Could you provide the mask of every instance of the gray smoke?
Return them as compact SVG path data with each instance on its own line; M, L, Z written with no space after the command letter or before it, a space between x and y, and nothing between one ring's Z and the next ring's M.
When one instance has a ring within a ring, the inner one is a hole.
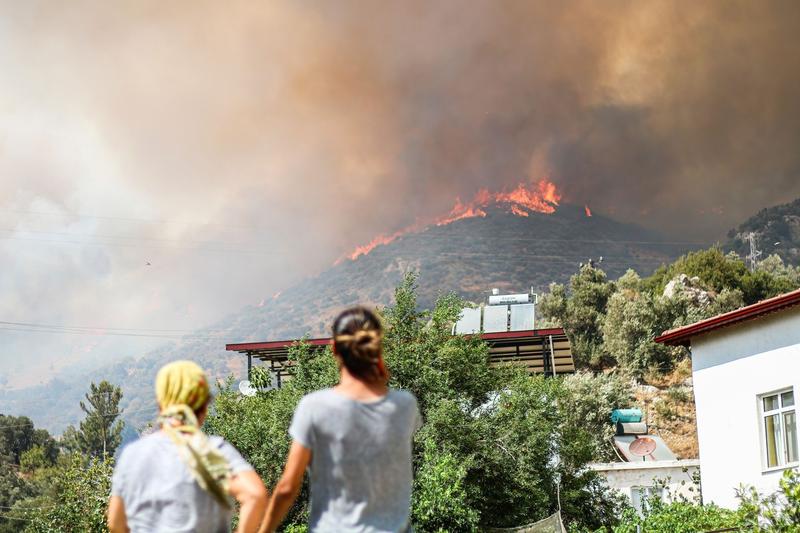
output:
M654 228L675 238L714 240L758 208L800 197L800 98L799 5L795 2L605 2L455 1L429 2L4 2L0 19L0 259L5 264L0 320L69 324L193 328L321 270L347 250L375 236L448 211L456 196L468 198L481 188L500 189L545 176L557 183L568 201ZM18 371L19 356L36 352L39 366L85 359L86 354L139 353L146 345L84 339L69 340L0 332L0 366Z

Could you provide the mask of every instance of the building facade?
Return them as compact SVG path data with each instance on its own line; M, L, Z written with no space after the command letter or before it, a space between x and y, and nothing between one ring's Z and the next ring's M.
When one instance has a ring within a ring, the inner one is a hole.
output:
M631 504L637 511L641 512L646 498L657 498L667 502L682 500L694 501L700 498L700 490L696 483L696 475L699 469L699 461L695 459L687 460L595 463L588 466L604 477L610 487L620 492L629 498Z
M655 340L666 344L691 346L703 500L729 508L737 507L736 489L742 485L753 486L763 494L776 492L783 470L799 466L796 409L797 396L800 392L800 291L796 291L665 333Z

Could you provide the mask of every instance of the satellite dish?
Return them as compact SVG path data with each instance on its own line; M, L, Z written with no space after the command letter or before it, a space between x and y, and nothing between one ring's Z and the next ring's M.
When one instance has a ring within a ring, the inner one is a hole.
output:
M654 439L647 437L638 437L630 443L629 448L631 454L642 457L644 461L646 456L650 456L654 461L655 459L652 455L658 445Z
M239 384L238 388L241 394L248 397L255 396L258 390L253 386L249 380L242 380Z

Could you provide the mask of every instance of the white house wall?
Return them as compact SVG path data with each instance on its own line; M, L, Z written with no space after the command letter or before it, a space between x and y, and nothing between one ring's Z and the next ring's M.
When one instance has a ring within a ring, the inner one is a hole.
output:
M797 398L800 393L800 309L793 308L772 315L715 331L692 339L692 358L703 497L705 502L712 502L732 509L739 505L734 490L741 484L752 485L765 494L776 491L782 470L765 471L762 456L762 435L758 396L793 386Z
M664 486L666 493L664 497L665 501L672 501L684 498L691 501L698 496L697 492L693 492L694 485L692 477L699 467L697 460L677 460L675 461L662 461L635 463L618 462L614 463L598 463L590 464L589 467L601 474L607 480L609 487L618 490L632 500L632 489L638 487L653 487L660 484Z

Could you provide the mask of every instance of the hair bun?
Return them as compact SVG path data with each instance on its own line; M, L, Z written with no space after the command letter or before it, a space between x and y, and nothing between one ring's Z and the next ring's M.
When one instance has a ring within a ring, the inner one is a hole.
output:
M353 336L353 353L360 359L372 363L376 363L379 358L380 336L375 330L358 330Z
M355 307L343 311L335 320L333 326L333 339L334 349L344 365L352 374L360 379L386 381L389 377L381 363L382 347L382 328L379 318L371 311L363 307Z

